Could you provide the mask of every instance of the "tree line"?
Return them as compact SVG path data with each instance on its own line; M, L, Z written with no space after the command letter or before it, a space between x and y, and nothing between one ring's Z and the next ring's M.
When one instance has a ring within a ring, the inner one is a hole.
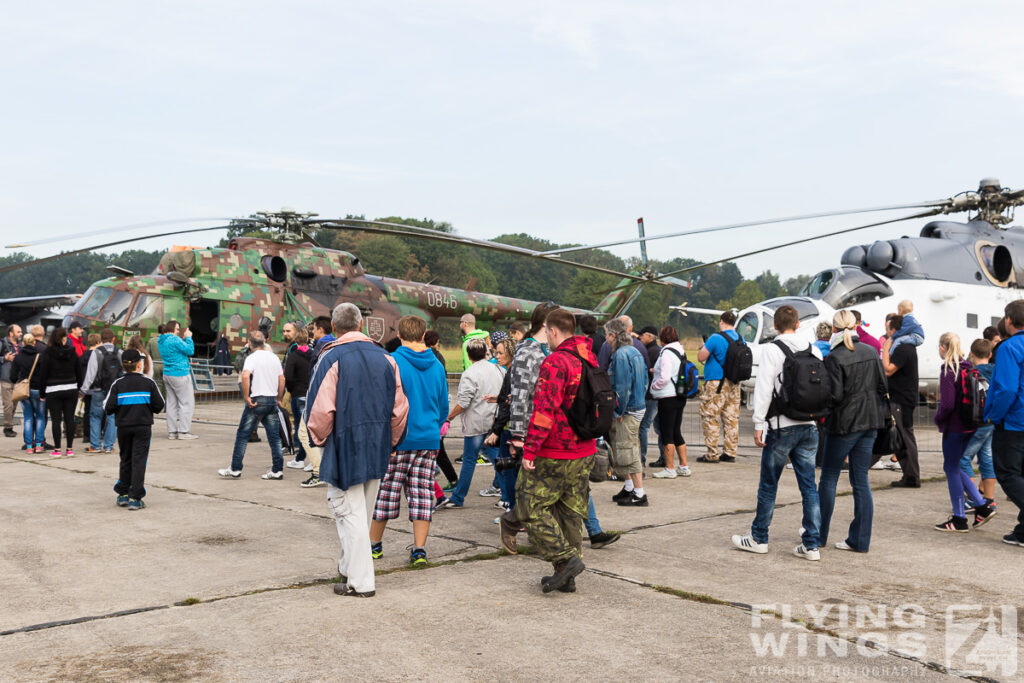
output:
M554 300L569 307L592 308L619 282L617 277L508 254L404 236L374 234L356 231L319 229L312 236L322 247L346 250L356 255L370 274L473 290L539 301ZM686 303L691 306L716 309L743 308L761 300L777 296L796 294L811 276L800 276L782 280L770 270L746 280L736 264L728 263L706 267L685 276L693 286L686 288L648 284L628 309L636 326L673 324L683 336L696 336L716 329L711 316L695 315L683 316L667 307ZM0 298L9 298L85 291L92 283L110 276L107 266L115 265L143 275L155 270L163 251L132 250L109 254L96 252L70 255L60 259L0 275ZM640 258L622 258L599 248L565 255L564 260L596 265L627 272L641 269ZM577 245L552 242L523 233L497 235L492 241L542 251ZM391 216L375 219L453 233L451 223ZM696 260L680 257L669 260L652 259L649 264L656 272L668 272L701 264ZM18 252L0 258L0 266L34 260L29 254ZM265 237L272 235L248 232L241 226L229 230L228 238L243 234Z

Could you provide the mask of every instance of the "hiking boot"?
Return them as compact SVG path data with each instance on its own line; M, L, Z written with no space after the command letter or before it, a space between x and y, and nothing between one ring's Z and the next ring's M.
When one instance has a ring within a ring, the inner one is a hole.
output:
M890 483L890 487L903 488L921 488L921 485L919 481L917 482L905 479L900 479Z
M753 539L751 534L743 535L732 535L732 542L738 549L758 554L766 554L768 551L768 545L765 543L758 543Z
M347 596L365 598L373 597L375 595L375 591L360 592L344 583L335 583L333 589L334 593L341 596Z
M5 437L16 437L17 435L15 431L11 428L4 428L4 429L3 433Z
M410 554L409 564L414 567L425 566L428 564L427 556L424 548L413 548Z
M616 494L612 496L612 501L617 503L622 500L626 499L632 496L632 490L627 491L624 487Z
M645 507L649 505L648 495L644 494L643 496L637 496L634 489L629 498L620 500L617 504L620 506L641 506Z
M563 561L555 565L555 572L552 576L542 578L542 592L548 593L558 589L568 583L569 579L573 578L585 570L585 565L579 557L574 556L568 560Z
M718 458L720 462L732 463L736 461L736 457L729 455L723 455Z
M126 495L118 495L116 501L116 505L119 507L127 507L129 504L129 497Z
M974 508L974 520L972 526L972 528L980 527L994 517L997 511L992 505L985 505Z
M576 588L575 579L576 578L572 577L563 585L556 590L566 593L576 593ZM546 576L542 578L542 586L545 581L549 581L553 579L553 576Z
M521 528L519 521L510 521L508 518L508 512L498 518L499 522L499 531L501 546L510 554L517 555L517 535Z
M371 559L379 559L383 557L382 542L376 543L371 543Z
M808 549L802 543L794 548L794 554L798 557L811 561L820 561L820 553L818 549Z
M708 463L717 463L720 461L719 458L715 458L711 459L706 456L707 455L702 455L697 458L697 462Z
M967 533L970 529L966 517L949 516L951 517L945 522L934 525L935 530L946 532Z
M601 532L591 536L590 535L589 540L592 549L599 549L611 544L620 539L621 535L616 533Z
M326 482L319 480L317 476L311 475L308 479L300 483L300 486L304 488L310 488L314 487L325 486Z

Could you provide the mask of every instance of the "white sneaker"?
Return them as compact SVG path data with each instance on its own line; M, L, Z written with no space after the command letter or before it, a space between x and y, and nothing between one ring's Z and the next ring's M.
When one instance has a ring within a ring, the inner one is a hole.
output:
M222 477L227 478L239 478L243 472L239 471L235 471L228 468L218 470L218 474Z
M314 468L311 462L305 461L307 463L303 469L304 472L312 472Z
M677 473L674 469L672 470L665 468L653 474L653 478L666 479L671 479L677 477Z
M306 467L305 461L291 460L286 463L286 467L296 469L302 469Z
M902 467L898 461L892 461L890 460L885 462L885 469L889 470L898 471L902 471Z
M500 500L495 503L493 507L500 510L507 511L508 509L507 505L504 501L500 501Z
M741 550L759 554L766 554L768 551L768 545L763 543L757 543L749 533L745 535L732 535L732 541L734 546Z
M178 433L176 438L180 440L187 440L200 438L196 435L188 432L184 433Z
M808 550L802 543L794 549L794 554L798 557L811 561L820 561L820 553L818 549Z
M852 549L845 541L835 542L835 548L841 550L853 551Z
M261 479L268 480L279 480L283 479L283 472L281 471L276 472L272 471L269 471L261 475Z
M692 473L689 466L677 466L675 470L678 476L686 477L690 477Z
M177 433L173 432L169 432L167 438L170 440L176 440L178 437Z
M801 526L798 530L798 536L802 536L805 532L805 528Z
M500 497L501 493L500 488L491 485L486 488L479 491L479 495L483 497Z
M794 467L792 463L787 463L786 465L786 469L790 469L790 470L794 469Z
M887 461L881 459L869 468L872 470L883 470L888 469L886 465Z

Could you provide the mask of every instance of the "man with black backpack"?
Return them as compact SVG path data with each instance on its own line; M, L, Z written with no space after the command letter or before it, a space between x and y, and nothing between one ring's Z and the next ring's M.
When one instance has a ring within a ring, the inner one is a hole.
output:
M115 335L111 329L107 328L100 332L101 345L91 351L85 376L80 392L81 397L91 396L90 411L89 446L85 449L87 453L112 453L116 438L115 414L106 415L104 411L104 400L113 382L124 374L121 358L121 352L114 344Z
M581 560L583 521L587 515L589 482L588 477L596 450L596 435L608 431L614 406L614 396L606 374L599 370L587 337L575 335L574 315L563 309L554 309L546 316L545 329L552 352L541 363L533 399L533 408L523 448L523 469L517 483L517 503L515 511L528 532L532 544L543 558L554 565L554 575L542 578L542 591L575 592L575 578L586 568ZM581 408L575 401L583 386L591 392L596 385L593 374L599 372L610 395L590 394L594 399L606 402ZM580 419L581 415L607 418L607 424Z
M795 334L800 322L796 308L784 304L774 313L774 327L780 333L773 343L763 347L753 401L754 440L763 449L755 518L749 534L732 536L732 542L738 549L759 554L768 553L768 533L774 510L779 481L788 460L792 462L803 504L802 543L794 549L794 554L803 559L816 561L820 559L818 534L821 522L818 492L815 483L815 456L819 437L816 421L826 414L831 400L830 381L819 350L805 338Z
M731 311L725 311L720 315L719 332L708 338L698 353L698 360L704 364L704 385L700 395L700 414L706 454L696 459L703 463L735 462L738 448L739 430L740 382L750 378L752 365L752 352L735 330L736 314ZM719 434L724 431L724 452L719 455Z

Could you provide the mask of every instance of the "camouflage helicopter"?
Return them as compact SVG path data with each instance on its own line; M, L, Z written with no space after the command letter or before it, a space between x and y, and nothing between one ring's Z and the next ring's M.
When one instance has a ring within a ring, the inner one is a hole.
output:
M528 320L537 302L474 291L376 276L368 273L353 253L319 247L311 236L313 229L353 230L418 237L516 254L621 277L622 288L610 292L594 310L572 309L577 314L590 313L601 319L621 312L636 297L632 291L658 275L652 272L626 273L588 264L571 262L533 250L411 226L353 219L315 220L316 215L285 208L277 212L261 212L249 219L234 219L229 225L195 230L179 230L145 238L238 227L276 232L275 239L235 236L224 248L175 247L164 254L154 272L143 276L111 265L112 277L92 284L62 321L66 328L75 320L87 328L110 327L124 344L134 334L146 339L156 333L158 324L174 318L193 331L198 357L211 357L219 334L223 332L233 353L243 346L248 330L263 329L278 350L284 350L279 329L288 321L307 321L330 312L340 302L354 302L363 313L364 331L371 339L383 344L397 336L398 319L411 313L430 321L473 313L482 327L518 320ZM2 272L74 254L142 239L134 237L1 268Z

